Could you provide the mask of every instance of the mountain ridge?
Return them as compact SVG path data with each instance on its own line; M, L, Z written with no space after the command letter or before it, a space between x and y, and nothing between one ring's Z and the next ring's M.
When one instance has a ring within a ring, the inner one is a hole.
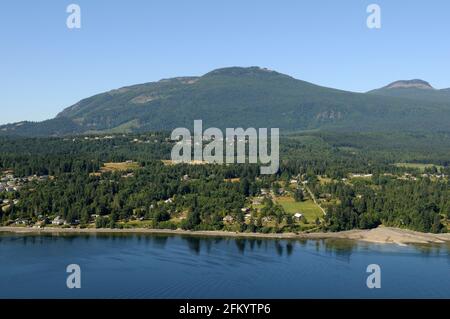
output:
M434 89L430 84L430 83L420 79L414 79L410 80L400 80L393 82L389 84L385 87L386 89L405 88L429 89Z
M37 136L122 132L135 132L153 130L171 130L177 127L191 127L194 119L203 119L205 126L226 127L278 127L284 131L332 129L355 131L394 130L450 130L450 100L446 100L447 91L450 97L450 89L443 90L440 98L428 98L424 100L414 96L417 90L429 92L442 91L433 89L420 89L414 86L432 86L427 82L416 79L414 83L408 82L408 87L399 87L399 82L389 89L383 88L365 93L350 92L321 86L294 78L276 71L254 66L252 67L230 67L213 70L201 76L182 76L115 89L88 97L64 109L53 119L41 122L21 122L0 126L0 133L14 135ZM412 89L412 97L391 93L407 91L409 95Z
M430 83L420 79L415 79L411 80L401 80L393 82L381 88L373 90L367 92L368 94L372 94L393 97L397 97L417 100L418 101L422 101L440 103L450 103L450 88L442 89L435 89Z

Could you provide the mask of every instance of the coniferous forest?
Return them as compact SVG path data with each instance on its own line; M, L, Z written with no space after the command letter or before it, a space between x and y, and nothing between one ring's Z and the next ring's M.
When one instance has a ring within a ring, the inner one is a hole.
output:
M335 231L373 228L383 225L436 233L447 232L450 215L450 146L450 136L439 133L418 136L406 133L342 133L332 132L300 133L283 136L281 140L280 168L277 174L261 175L257 164L205 165L174 164L170 162L170 153L173 143L166 132L140 134L100 135L42 138L0 137L0 220L2 225L20 227L147 228L199 230L220 230L261 233Z

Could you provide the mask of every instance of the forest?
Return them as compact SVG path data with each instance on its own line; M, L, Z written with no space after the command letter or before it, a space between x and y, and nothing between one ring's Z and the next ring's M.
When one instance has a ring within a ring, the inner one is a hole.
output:
M152 132L143 134L120 134L43 138L0 137L0 204L0 224L21 227L69 227L128 228L137 227L200 230L223 230L245 232L264 232L339 231L353 229L368 229L383 225L434 233L447 232L450 218L450 186L449 182L450 136L440 133L418 136L411 134L309 132L281 136L280 170L274 175L260 175L259 166L254 164L205 165L172 164L169 159L173 144L167 132Z

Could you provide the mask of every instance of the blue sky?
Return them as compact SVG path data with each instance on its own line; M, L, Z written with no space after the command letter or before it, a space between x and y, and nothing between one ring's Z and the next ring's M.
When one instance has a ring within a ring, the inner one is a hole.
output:
M56 0L36 1L10 0L1 2L0 11L0 124L24 120L41 120L54 117L59 111L85 97L122 86L153 81L174 76L201 75L215 68L230 66L263 66L316 84L354 91L365 91L382 86L399 79L422 78L438 88L450 87L450 18L450 2L446 0L423 1L415 0L341 0L279 1L257 0L113 0ZM382 29L368 29L366 25L366 7L372 3L380 4L382 12ZM75 30L66 28L66 7L72 3L80 4L82 29Z

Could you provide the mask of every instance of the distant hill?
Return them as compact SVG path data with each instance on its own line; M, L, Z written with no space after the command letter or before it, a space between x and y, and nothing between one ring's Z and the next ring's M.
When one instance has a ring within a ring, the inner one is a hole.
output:
M352 131L419 130L450 131L450 102L444 99L425 98L425 93L418 98L402 90L434 92L435 90L423 83L412 86L397 85L366 93L354 93L320 86L293 78L287 75L257 67L231 67L212 71L200 77L179 77L121 88L89 97L65 109L54 119L36 123L24 122L1 126L0 133L33 136L74 134L106 132L134 132L154 130L171 130L177 127L186 127L191 128L195 119L203 119L205 127L278 127L284 132L305 130L328 129ZM442 90L442 94L450 94L450 90Z
M419 79L413 80L407 80L397 81L390 84L382 88L374 90L367 92L370 94L375 94L385 96L406 98L421 101L444 103L450 104L450 89L446 89L438 90L434 88L427 82Z

